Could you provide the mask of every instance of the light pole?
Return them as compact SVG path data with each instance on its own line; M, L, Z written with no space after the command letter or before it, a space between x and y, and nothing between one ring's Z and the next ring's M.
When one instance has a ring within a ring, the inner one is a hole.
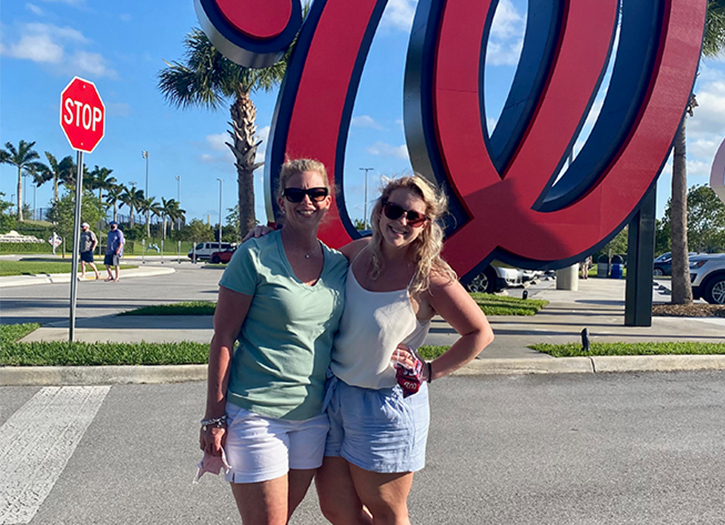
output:
M142 156L145 160L146 168L146 176L145 197L147 199L149 199L149 155L148 151L142 151ZM148 208L146 211L146 222L148 226L150 217L150 211Z
M216 178L219 182L219 240L218 238L220 250L221 249L222 235L222 194L223 180L220 178Z
M368 216L367 212L368 196L368 172L375 169L373 168L358 168L365 172L364 189L364 218L363 225L364 229L367 229L367 222Z
M177 204L180 209L180 177L178 174L175 178L177 182ZM177 218L177 230L180 230L180 218Z

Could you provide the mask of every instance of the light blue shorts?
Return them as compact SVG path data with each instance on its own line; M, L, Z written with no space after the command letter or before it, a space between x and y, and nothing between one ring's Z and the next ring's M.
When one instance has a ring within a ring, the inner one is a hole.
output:
M325 456L341 457L365 470L382 473L414 472L423 468L425 464L425 453L430 417L427 386L424 382L418 392L404 399L400 387L375 390L351 386L333 376L328 382L328 397L327 412L330 422L330 427L325 448Z

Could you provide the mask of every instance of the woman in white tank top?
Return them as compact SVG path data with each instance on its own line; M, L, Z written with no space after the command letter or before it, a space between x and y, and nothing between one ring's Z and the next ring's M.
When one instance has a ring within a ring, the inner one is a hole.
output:
M414 472L423 467L428 425L427 382L447 375L475 358L493 339L493 333L483 313L456 279L455 273L440 257L443 233L437 221L445 211L445 197L418 176L396 179L388 184L372 210L373 237L352 242L341 250L351 262L348 272L345 308L333 349L331 369L334 374L328 388L327 409L331 425L323 465L315 477L323 514L334 524L370 524L374 515L376 523L407 524L408 520L407 500ZM446 353L422 367L423 383L418 392L404 398L391 361L399 344L410 349L401 359L409 363L417 359L415 351L424 342L432 317L440 314L461 336Z

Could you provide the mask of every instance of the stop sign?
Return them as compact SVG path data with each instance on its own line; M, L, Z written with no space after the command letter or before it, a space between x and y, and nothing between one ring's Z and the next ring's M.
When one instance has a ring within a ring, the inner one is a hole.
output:
M105 107L94 84L75 76L61 93L61 126L68 140L73 148L87 153L91 153L103 137L105 129Z

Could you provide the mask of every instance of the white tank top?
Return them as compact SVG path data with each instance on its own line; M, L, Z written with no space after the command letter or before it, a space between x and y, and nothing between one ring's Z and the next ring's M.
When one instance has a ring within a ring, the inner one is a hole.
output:
M391 388L396 385L395 372L390 360L398 344L402 343L416 350L422 345L430 327L430 321L420 322L416 317L407 289L385 292L374 292L364 289L355 278L352 262L348 269L346 284L345 306L334 343L330 368L335 375L349 385L373 389Z

